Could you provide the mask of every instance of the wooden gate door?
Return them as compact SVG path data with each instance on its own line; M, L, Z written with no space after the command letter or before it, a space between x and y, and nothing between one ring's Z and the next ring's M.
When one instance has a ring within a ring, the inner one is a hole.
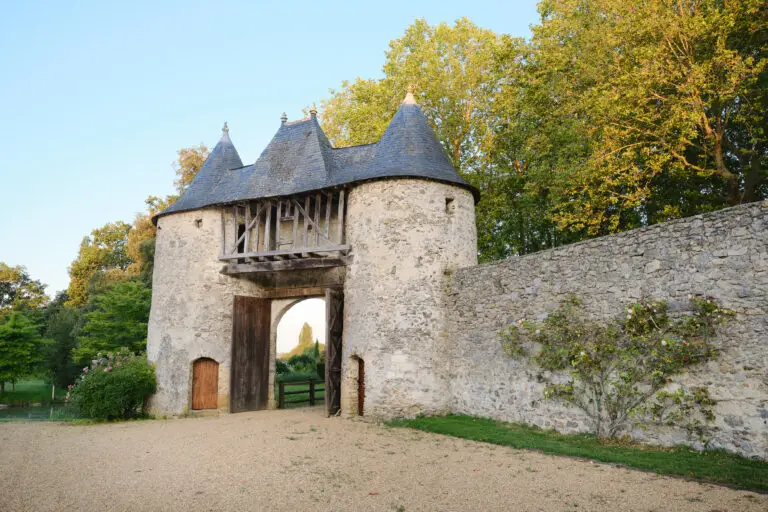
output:
M341 364L342 360L343 301L343 294L340 290L326 289L326 350L325 401L326 411L329 416L337 413L340 409Z
M230 412L267 409L269 390L270 315L271 299L240 296L234 296L230 401Z
M212 359L206 358L200 358L193 363L192 410L209 409L215 409L218 405L218 363Z

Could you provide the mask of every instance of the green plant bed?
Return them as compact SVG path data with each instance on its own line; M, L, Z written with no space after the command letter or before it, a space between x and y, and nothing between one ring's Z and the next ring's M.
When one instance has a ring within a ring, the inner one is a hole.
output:
M9 381L5 387L5 393L0 394L0 404L6 404L10 405L14 404L25 405L31 403L51 404L51 385L42 379L26 379L16 382L14 387ZM63 401L66 394L66 389L56 388L55 401Z
M397 420L387 423L391 426L410 428L472 440L523 449L534 449L545 453L592 459L597 461L622 464L626 466L668 475L675 475L756 491L768 492L768 462L748 459L722 451L712 451L698 452L685 447L664 448L623 442L601 442L593 435L565 435L549 430L542 430L527 425L504 423L488 419L453 415L441 417L427 417L408 420Z

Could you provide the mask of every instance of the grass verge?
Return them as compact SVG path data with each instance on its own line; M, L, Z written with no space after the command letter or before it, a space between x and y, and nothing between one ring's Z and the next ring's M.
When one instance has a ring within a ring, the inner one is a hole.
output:
M19 404L36 403L49 404L51 401L51 386L41 379L28 379L16 382L15 387L8 381L5 386L5 392L0 395L0 404ZM56 388L56 400L63 400L66 393L66 389Z
M685 447L664 448L623 442L601 443L593 435L566 435L521 424L513 424L466 416L444 416L391 421L390 426L405 427L472 440L517 448L538 450L545 453L590 459L602 462L613 463L667 475L672 475L728 485L733 487L764 492L768 492L768 462L748 459L722 451L712 451L698 452Z

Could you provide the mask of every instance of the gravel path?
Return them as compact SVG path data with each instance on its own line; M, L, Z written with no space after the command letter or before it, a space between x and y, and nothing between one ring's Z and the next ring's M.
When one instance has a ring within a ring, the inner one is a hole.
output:
M393 429L358 421L325 418L320 408L221 415L216 417L79 426L48 423L0 423L0 460L4 469L0 484L0 511L93 510L163 511L172 510L418 511L518 511L615 510L756 511L768 511L768 496L587 462L401 429Z

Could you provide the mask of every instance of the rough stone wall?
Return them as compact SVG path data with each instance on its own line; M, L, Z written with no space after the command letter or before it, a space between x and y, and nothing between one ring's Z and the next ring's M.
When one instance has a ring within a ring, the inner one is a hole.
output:
M673 308L687 301L688 294L714 295L724 306L737 312L722 340L723 354L716 360L700 366L678 380L686 385L709 385L711 396L717 400L715 429L710 432L712 447L720 447L749 456L768 457L768 203L754 203L498 262L459 270L452 281L448 311L452 362L450 378L451 411L573 432L587 430L588 419L575 408L564 408L542 399L543 384L537 382L535 369L502 354L498 333L503 327L518 319L539 319L569 294L577 295L596 318L608 319L621 312L623 306L644 297L668 300ZM685 432L672 428L633 431L634 438L660 444L680 444L688 440Z
M353 356L361 357L365 363L365 416L381 418L446 412L450 410L445 315L446 286L449 274L455 269L476 264L476 238L473 196L467 190L446 184L416 179L402 179L362 183L349 191L346 220L346 242L352 246L353 260L347 268L344 290L342 409L347 415L357 412L357 364Z
M151 401L151 410L156 414L182 414L191 406L192 362L201 357L209 357L219 362L219 410L229 410L230 365L233 301L235 295L260 296L261 288L252 282L223 275L219 272L223 264L219 260L222 226L219 208L210 208L196 211L176 213L159 218L153 278L153 291L147 343L148 358L157 364L158 390Z

